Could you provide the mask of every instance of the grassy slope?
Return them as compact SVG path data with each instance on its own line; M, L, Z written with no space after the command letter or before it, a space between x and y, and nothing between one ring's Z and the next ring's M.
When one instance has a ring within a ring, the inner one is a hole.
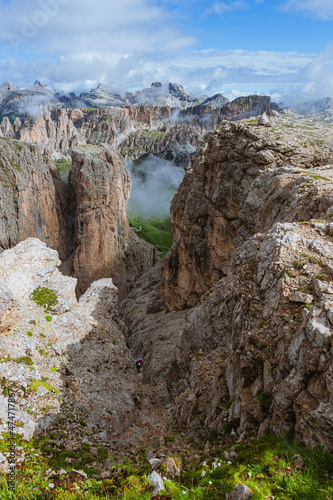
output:
M246 445L236 445L237 458L232 462L225 459L223 452L230 448L231 444L223 446L220 441L212 445L211 452L207 455L202 454L203 443L187 440L192 454L201 453L200 463L192 464L183 459L183 470L180 480L165 481L166 491L160 495L173 500L224 499L226 492L231 492L237 483L245 483L253 492L252 500L261 500L273 498L277 500L327 500L333 498L333 456L319 448L313 450L307 449L294 442L269 436ZM111 473L122 468L122 477L118 479L99 480L91 478L94 471L88 465L92 461L88 443L83 445L81 450L74 453L66 450L65 437L63 451L58 451L51 438L41 438L30 443L18 442L24 448L26 459L23 465L17 471L17 489L15 495L8 491L6 477L3 473L0 478L0 500L7 500L16 498L39 499L77 500L82 499L94 500L107 498L129 500L150 499L152 489L147 480L151 468L145 459L148 449L140 448L131 456L122 460L112 455L112 460L117 463L111 467ZM80 485L80 490L72 493L64 488L56 494L49 489L50 480L45 472L50 467L53 471L61 467L66 471L84 469L90 478ZM299 453L304 461L304 466L299 468L295 465L293 457ZM0 452L8 451L8 440L4 439L0 444ZM107 449L100 456L101 465L106 461ZM64 459L69 456L75 461L70 466ZM159 471L162 477L165 473L163 465Z
M159 254L161 257L165 255L171 247L172 243L171 234L171 224L169 218L163 219L154 218L146 219L139 215L132 212L128 214L129 223L131 227L141 228L141 230L137 232L137 235L144 240L153 244L161 254Z

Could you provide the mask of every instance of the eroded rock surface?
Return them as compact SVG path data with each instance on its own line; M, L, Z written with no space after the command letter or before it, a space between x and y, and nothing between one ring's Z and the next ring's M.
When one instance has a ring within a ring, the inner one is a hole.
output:
M4 389L6 385L14 388L18 395L16 417L23 425L17 429L28 440L37 434L45 431L59 433L57 421L62 420L62 432L67 430L66 446L72 446L84 438L83 430L88 438L105 445L129 429L134 421L138 422L137 401L139 394L134 364L126 345L123 333L124 327L118 318L116 310L117 290L110 279L95 281L78 302L75 296L76 279L63 276L58 269L60 262L57 252L46 247L45 243L35 239L28 239L12 249L4 251L0 256L0 269L1 291L5 291L7 297L6 308L14 316L19 313L6 336L0 334L1 353L0 376L3 380L0 409L1 431L7 432L6 416L7 404ZM48 311L32 299L32 293L40 287L55 292L58 302Z
M100 278L113 276L117 285L121 284L126 290L127 282L133 281L150 269L155 262L156 256L156 248L138 239L130 230L126 214L131 185L131 179L121 156L115 151L106 145L102 147L88 145L73 150L72 155L73 165L69 181L69 188L73 190L75 196L76 218L75 249L73 266L74 274L79 280L79 292L85 291L92 282ZM126 274L125 269L127 261L130 273Z
M51 159L48 154L42 154L39 146L6 139L0 139L0 250L10 248L29 237L36 237L46 242L48 246L59 251L62 260L68 258L72 250L72 244L70 236L71 230L71 220L66 215L69 210L69 200L58 172L54 167Z
M172 310L194 305L207 290L229 272L234 258L235 249L255 233L265 231L277 221L305 220L311 217L320 217L332 204L331 185L314 183L314 177L321 172L314 171L308 174L306 168L310 166L314 159L314 151L299 141L275 141L267 136L266 132L257 127L251 128L243 123L225 124L218 130L208 135L205 142L197 153L192 172L188 172L171 204L171 219L173 226L173 246L166 259L163 290L168 305ZM321 161L317 156L317 162L327 160L325 155Z
M191 436L204 435L209 428L224 433L232 431L240 440L262 435L272 430L280 435L293 428L298 439L311 446L319 444L333 450L333 412L332 367L333 243L332 239L333 193L332 142L323 143L322 148L305 140L302 127L290 138L280 125L278 130L240 122L224 124L220 130L208 135L206 144L197 153L192 172L187 174L171 206L174 245L160 265L141 278L123 305L123 317L129 328L128 343L134 353L146 352L146 368L161 388L167 383L168 397L164 391L171 429ZM156 359L148 353L155 348L163 369L164 381L158 374ZM163 297L159 293L158 283L162 283ZM165 324L169 327L164 344Z
M141 240L130 230L126 213L131 184L131 177L121 156L110 147L83 146L73 151L73 166L69 184L62 181L48 153L42 153L39 146L8 139L0 139L0 250L11 248L21 241L31 237L39 238L52 248L58 251L67 275L74 272L79 281L78 293L83 293L95 279L113 277L124 293L128 291L134 281L154 265L156 258L156 249L151 245Z
M320 236L311 225L277 223L265 234L256 234L237 250L233 266L228 276L217 283L201 300L200 304L190 312L186 323L182 327L182 335L173 364L167 377L170 391L175 399L177 409L174 421L179 428L196 429L209 426L223 431L228 422L241 436L266 433L270 428L280 435L294 427L298 438L313 446L318 443L333 449L333 394L330 382L332 375L332 317L333 296L330 292L329 282L332 278L330 260L333 255L333 244L331 240ZM312 295L312 304L308 306L290 301L290 295L301 289ZM318 294L313 293L317 275L323 280L323 291Z

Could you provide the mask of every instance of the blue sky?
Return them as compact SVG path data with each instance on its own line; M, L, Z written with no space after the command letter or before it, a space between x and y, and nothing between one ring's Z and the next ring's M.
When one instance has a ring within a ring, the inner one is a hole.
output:
M38 0L0 0L0 80L10 79L20 86L30 86L36 79L67 91L79 91L89 89L99 82L120 90L135 89L150 85L152 81L173 81L183 84L189 91L211 94L222 91L229 98L252 93L270 94L278 100L315 98L333 94L333 0L226 0L222 1L194 0Z

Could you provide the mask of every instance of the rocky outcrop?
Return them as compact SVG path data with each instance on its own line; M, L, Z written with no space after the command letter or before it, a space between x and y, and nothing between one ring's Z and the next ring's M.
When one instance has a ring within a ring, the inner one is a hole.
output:
M79 290L81 294L95 279L112 277L125 294L133 282L154 264L156 257L156 251L154 247L136 237L129 228L126 211L131 185L130 175L121 156L109 147L83 146L73 151L72 173L68 185L62 181L48 153L42 154L39 146L0 138L0 250L8 249L30 237L37 237L58 252L63 263L63 270L68 274L74 272L79 281Z
M90 109L41 109L35 118L25 114L12 125L7 117L3 118L1 129L4 136L41 144L51 154L57 152L68 153L69 149L81 144L98 144L107 143L119 149L124 155L132 160L137 159L141 155L152 153L165 158L174 158L178 165L190 165L193 151L206 132L215 128L225 119L238 119L244 116L256 116L265 112L269 113L274 108L269 97L255 96L240 98L230 103L229 108L225 108L226 102L225 98L219 94L208 99L191 101L189 94L182 97L179 88L175 86L169 91L175 94L168 105L164 98L158 106L149 100L144 105L134 100L131 106L131 99L121 103ZM172 99L187 104L191 102L191 106L179 109ZM147 140L143 144L144 134L148 134ZM98 97L104 91L98 90ZM160 92L159 86L154 92ZM112 94L112 100L117 98Z
M66 449L79 447L84 439L109 448L111 442L129 430L134 421L140 422L138 403L141 393L138 387L134 363L126 346L122 325L116 314L117 290L110 279L95 281L78 302L75 297L76 279L63 276L58 269L60 262L56 251L47 248L45 244L35 239L28 239L0 255L1 298L5 292L7 312L14 318L18 309L19 315L9 329L6 336L0 333L0 376L3 382L0 397L0 432L8 432L6 413L8 406L8 397L5 393L5 386L15 389L17 400L15 415L20 425L16 430L28 440L38 434L47 432L55 437L59 435L59 421L66 432ZM56 299L49 309L47 298L51 292ZM38 290L47 291L40 303Z
M67 153L69 149L85 142L76 128L73 123L72 116L76 113L70 113L64 109L60 109L52 112L45 111L38 115L36 119L27 118L21 123L16 122L16 128L14 123L14 129L12 136L19 140L29 142L41 144L45 150L51 154L56 151Z
M316 224L278 223L266 233L258 233L237 250L230 274L215 285L202 299L200 305L191 311L183 328L174 361L167 377L169 390L175 401L174 424L192 434L205 427L215 428L220 432L233 429L239 436L262 435L271 430L280 435L291 429L295 429L298 440L315 447L318 443L333 450L333 394L331 385L332 357L331 344L333 328L332 317L333 296L330 256L333 250L331 238L321 236ZM309 307L300 299L295 304L293 294L298 290L308 291L313 301Z
M315 134L305 137L303 127L296 128L291 139L289 129L271 119L273 126L269 128L247 123L224 123L220 130L208 135L205 143L198 151L192 172L188 172L172 204L172 213L174 245L163 261L139 280L122 306L122 315L128 327L128 344L135 355L144 353L147 382L156 381L167 407L172 409L169 419L172 432L184 432L186 436L205 436L209 428L221 434L231 433L240 440L263 435L272 430L279 435L295 430L297 439L311 446L320 444L333 451L333 393L330 381L332 377L332 335L333 277L332 264L333 170L329 160L332 133L319 135L326 138L319 149ZM162 282L163 298L159 286Z
M52 248L59 251L62 260L67 259L72 251L71 232L71 219L65 215L69 210L70 203L59 175L50 157L46 154L41 153L39 146L0 138L0 249L5 250L30 237L37 237L44 241Z
M176 165L186 169L190 167L195 151L201 140L203 135L202 131L196 131L189 127L178 126L169 131L169 127L165 127L165 130L153 130L145 129L129 134L122 142L118 148L123 157L135 160L151 153L161 158L171 161Z
M251 95L253 96L241 97L237 98L233 101L225 104L222 112L223 116L227 119L231 119L236 120L250 117L251 116L256 116L264 114L262 113L270 114L271 110L279 111L279 107L274 103L271 102L271 98L269 96L265 96Z
M72 169L69 179L69 189L73 190L75 198L74 203L76 210L75 247L73 266L74 274L79 280L79 292L85 291L91 283L97 279L105 277L113 277L116 284L126 288L126 283L136 279L154 264L156 256L156 250L152 245L141 243L134 234L130 235L130 230L126 214L131 185L130 175L121 156L109 147L101 147L88 145L77 148L72 151ZM126 260L130 260L131 250L133 254L132 261L135 268L135 262L139 256L139 268L134 271L134 276L125 273ZM145 247L140 260L139 253L135 248L135 242Z
M235 249L253 234L267 230L277 221L285 222L303 220L322 215L332 203L330 185L317 185L304 169L314 160L315 148L309 148L300 141L296 147L287 140L275 142L268 140L265 132L257 127L250 127L241 123L230 123L211 133L197 153L192 172L187 174L171 205L171 219L173 226L173 246L166 259L163 288L165 298L169 307L175 309L193 306L206 291L230 271L230 267L233 261ZM326 160L325 154L322 161Z

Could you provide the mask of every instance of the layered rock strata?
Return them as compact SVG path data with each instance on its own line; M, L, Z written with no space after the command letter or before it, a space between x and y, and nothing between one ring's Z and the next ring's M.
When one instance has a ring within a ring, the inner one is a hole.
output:
M63 260L68 258L72 250L70 234L72 229L71 218L65 215L70 209L70 202L59 174L49 156L41 153L39 146L31 144L0 138L0 249L7 249L13 247L19 242L33 236L39 238L58 251Z
M75 198L74 203L76 210L75 247L73 267L75 276L79 279L80 291L85 291L92 281L104 277L113 276L117 285L121 283L126 291L126 283L136 279L141 275L149 270L155 262L156 251L152 245L145 244L132 233L130 237L130 230L126 214L131 185L131 179L121 156L109 147L105 146L101 147L86 145L73 150L72 155L73 165L69 180L69 188L73 190ZM133 277L130 272L126 275L125 269L127 260L134 262L130 255L134 251L134 261L139 261ZM142 258L140 260L140 250L136 246L141 247Z
M170 309L178 309L194 305L205 292L220 279L228 274L234 258L235 249L255 233L268 230L275 222L304 220L324 214L332 202L331 189L329 184L316 184L306 170L312 163L314 158L314 149L309 148L304 144L270 140L261 128L248 126L243 123L229 123L207 136L206 141L198 151L193 166L193 170L187 174L171 205L171 219L173 226L173 246L166 259L163 288L164 296ZM322 161L317 153L316 162L327 161L325 154Z
M222 433L231 433L241 439L260 436L272 430L281 436L288 431L295 431L297 439L311 446L320 444L333 451L332 335L333 277L332 265L333 251L333 195L332 140L320 144L304 136L302 126L290 137L287 131L241 122L223 124L221 129L209 134L196 156L192 172L188 172L172 204L171 211L174 245L161 264L142 277L123 305L123 317L129 328L128 342L134 353L145 352L147 359L146 370L154 375L170 411L169 420L171 429L189 436L205 435L210 428ZM153 358L149 356L150 348L158 351Z

